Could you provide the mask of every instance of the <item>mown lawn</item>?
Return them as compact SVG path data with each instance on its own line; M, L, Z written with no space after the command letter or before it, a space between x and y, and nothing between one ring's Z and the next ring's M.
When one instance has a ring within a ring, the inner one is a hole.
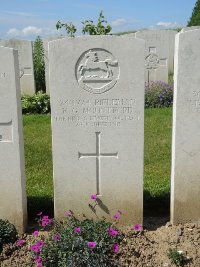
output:
M144 173L144 188L145 210L145 214L151 214L153 210L158 214L159 212L164 213L168 212L169 206L170 175L171 147L171 138L172 112L171 108L166 108L162 109L145 109L145 140ZM51 216L53 213L53 177L51 147L51 134L50 115L25 115L24 120L25 157L26 165L27 188L28 202L28 208L31 219L39 210L47 211Z

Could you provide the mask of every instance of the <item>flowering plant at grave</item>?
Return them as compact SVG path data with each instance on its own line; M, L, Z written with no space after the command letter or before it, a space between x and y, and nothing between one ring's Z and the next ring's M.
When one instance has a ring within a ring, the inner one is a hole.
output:
M65 217L62 222L58 222L54 221L53 229L47 237L44 236L35 229L32 235L33 235L35 241L30 245L30 249L33 255L32 259L34 267L67 266L78 266L82 267L93 266L97 267L100 266L118 266L118 262L116 259L117 255L120 251L120 243L124 236L116 226L123 212L119 211L113 216L113 223L106 222L105 220L99 221L95 221L91 219L79 220L72 211L65 211ZM38 215L39 219L39 224L45 229L50 226L52 226L53 220L46 215L43 215L41 211ZM94 201L94 209L98 204L98 196L94 194L90 196L90 201Z
M168 107L172 106L173 102L173 82L169 83L166 83L161 81L158 81L154 82L146 82L145 85L145 108L157 108Z

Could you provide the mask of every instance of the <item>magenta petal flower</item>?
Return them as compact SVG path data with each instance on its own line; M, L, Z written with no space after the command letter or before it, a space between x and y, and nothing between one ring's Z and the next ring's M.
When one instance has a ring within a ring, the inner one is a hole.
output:
M96 247L97 245L98 244L94 241L92 242L88 242L88 247L92 249Z
M75 227L74 229L74 233L75 233L79 234L81 231L81 227Z
M38 237L39 233L39 231L37 230L35 231L34 231L32 235L35 237Z
M30 248L30 250L36 253L36 254L40 252L41 249L39 249L41 248L36 245L31 245Z
M120 214L116 213L113 217L113 219L118 220L120 219Z
M120 248L120 246L116 243L112 245L112 250L114 253L118 253Z
M44 265L41 264L37 265L37 267L44 267L42 266Z
M114 229L111 227L108 229L108 234L111 236L117 236L119 234L118 230Z
M59 241L60 239L60 238L59 234L55 234L53 238L55 242L56 241Z
M40 248L42 248L44 244L45 243L41 240L37 241L36 245Z
M90 197L91 199L96 201L97 199L97 195L96 194L92 194Z
M21 239L17 241L17 245L19 246L23 246L24 242L25 241Z
M142 229L142 228L141 224L135 224L133 228L135 231L141 231Z
M65 211L64 215L67 217L69 217L73 216L73 215L72 211L68 210L70 211Z
M35 262L38 263L42 263L42 258L41 258L37 256L35 256L34 259Z

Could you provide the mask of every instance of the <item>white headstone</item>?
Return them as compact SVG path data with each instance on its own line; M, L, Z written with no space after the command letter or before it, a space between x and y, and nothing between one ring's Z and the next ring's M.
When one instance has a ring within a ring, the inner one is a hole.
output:
M200 29L200 26L192 26L190 27L186 27L181 30L181 32L184 32L197 29Z
M0 219L7 219L16 226L19 232L23 232L26 225L26 201L25 178L24 150L23 145L22 113L21 108L21 98L19 82L19 68L17 51L10 48L0 47L0 121L0 197Z
M144 39L146 43L145 50L145 55L146 77L146 81L156 81L160 80L161 81L168 82L168 73L173 71L174 52L175 34L178 32L171 30L142 30L135 33L135 37L139 38Z
M34 73L33 64L33 48L32 43L31 41L23 40L9 39L11 40L0 40L0 45L3 46L12 48L18 50L19 61L20 75L20 81L21 93L27 95L32 95L36 92L35 87Z
M46 94L50 95L49 80L49 66L48 49L48 44L49 42L54 40L66 38L67 37L61 36L52 36L47 39L43 40L44 55L45 69L45 74L46 90Z
M100 219L103 215L109 220L118 209L124 211L121 223L141 223L143 215L143 146L144 79L144 41L129 37L105 36L71 38L49 42L50 82L52 116L53 152L54 176L55 218L63 217L64 211L70 209L77 213L90 217L94 215L88 203L93 204L90 195L97 194L99 199L96 214Z
M175 73L174 77L175 81L174 96L173 125L172 158L171 191L171 221L175 224L200 220L200 30L195 30L177 34L176 38L175 55Z

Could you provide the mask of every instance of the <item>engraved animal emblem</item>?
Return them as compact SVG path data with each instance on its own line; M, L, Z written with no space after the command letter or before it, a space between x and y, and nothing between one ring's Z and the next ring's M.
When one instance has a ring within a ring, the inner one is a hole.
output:
M146 59L146 68L149 69L157 69L159 63L159 59L157 54L153 53L151 53L146 57L145 61Z
M90 50L86 55L86 59L85 63L80 65L78 69L78 72L79 70L81 77L82 75L81 79L94 79L96 78L101 80L101 79L105 80L106 79L112 79L113 75L112 68L111 70L110 66L117 66L118 64L117 60L115 60L115 61L109 58L106 58L104 61L100 60L99 61L98 53Z

